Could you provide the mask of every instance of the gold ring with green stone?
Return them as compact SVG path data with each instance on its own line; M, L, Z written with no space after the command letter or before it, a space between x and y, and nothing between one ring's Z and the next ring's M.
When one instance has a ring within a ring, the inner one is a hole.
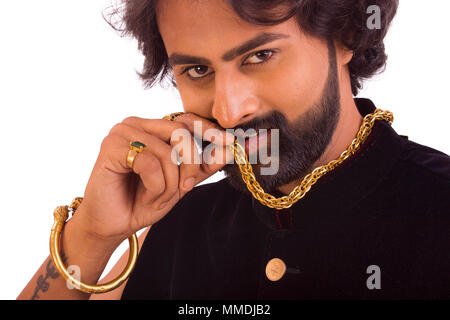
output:
M132 141L131 143L130 141L129 149L127 157L127 166L132 169L135 158L138 153L140 153L145 150L146 146L144 143L137 141Z

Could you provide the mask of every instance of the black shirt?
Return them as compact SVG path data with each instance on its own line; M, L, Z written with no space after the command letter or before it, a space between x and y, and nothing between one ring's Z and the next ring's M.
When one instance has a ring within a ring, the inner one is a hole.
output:
M241 193L232 188L225 179L218 182L199 186L186 195L162 220L152 226L144 243L136 266L123 292L123 299L355 299L450 298L450 157L434 149L409 141L406 137L400 136L384 121L376 121L372 132L356 154L320 179L305 196L291 207L280 211L263 206L248 193ZM268 281L265 271L267 262L273 258L281 258L288 269L279 281ZM354 99L362 116L374 111L375 107L369 99Z

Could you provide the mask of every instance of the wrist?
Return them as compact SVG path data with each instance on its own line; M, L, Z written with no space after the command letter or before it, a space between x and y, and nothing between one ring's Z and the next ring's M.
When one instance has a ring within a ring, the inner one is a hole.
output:
M69 289L71 289L70 285L75 285L77 289L87 293L102 293L113 290L122 284L130 275L132 270L136 263L138 252L138 240L135 234L129 238L130 244L130 251L129 260L126 267L120 275L120 276L109 282L98 285L98 281L111 256L117 247L119 243L114 241L103 241L104 238L92 237L90 233L85 232L83 221L83 215L79 215L65 223L64 222L67 218L67 207L59 207L54 212L55 220L50 239L50 245L51 257L56 267L61 274L68 282ZM77 208L76 204L73 201L71 207ZM106 237L110 239L114 237Z
M77 218L76 219L76 214L66 222L61 234L61 248L62 252L67 259L66 266L73 264L85 267L101 273L106 266L111 256L120 243L114 241L97 238L91 234L86 232Z

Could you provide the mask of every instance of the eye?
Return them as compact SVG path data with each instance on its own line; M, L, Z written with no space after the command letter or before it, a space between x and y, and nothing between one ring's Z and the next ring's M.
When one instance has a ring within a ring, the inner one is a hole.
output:
M272 50L266 49L268 50L261 50L251 54L246 57L241 65L258 65L266 62L272 58L272 56L278 52L278 50ZM192 80L199 80L213 73L213 71L209 71L210 69L209 67L202 65L197 65L195 66L190 66L185 68L180 74L181 75L186 73L188 77Z
M275 52L276 51L270 50L263 50L261 51L260 51L253 53L246 57L243 64L245 65L248 64L260 64L265 62L271 58Z
M202 78L213 72L208 72L209 67L200 65L196 65L198 66L193 66L185 68L180 74L180 75L185 73L189 76L188 77L194 80Z

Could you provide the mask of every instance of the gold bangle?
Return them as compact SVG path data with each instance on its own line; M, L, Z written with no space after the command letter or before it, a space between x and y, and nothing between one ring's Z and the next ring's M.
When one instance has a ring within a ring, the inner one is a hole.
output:
M81 202L83 198L75 198L72 202L70 206L59 206L54 211L54 223L51 230L50 241L50 251L52 259L58 271L65 280L70 282L73 287L85 293L98 294L110 291L120 286L130 275L136 263L138 255L138 242L136 234L134 234L128 238L130 246L129 258L126 267L117 278L107 283L98 285L92 285L86 284L74 278L66 269L60 255L60 235L69 213L69 208L73 214Z

